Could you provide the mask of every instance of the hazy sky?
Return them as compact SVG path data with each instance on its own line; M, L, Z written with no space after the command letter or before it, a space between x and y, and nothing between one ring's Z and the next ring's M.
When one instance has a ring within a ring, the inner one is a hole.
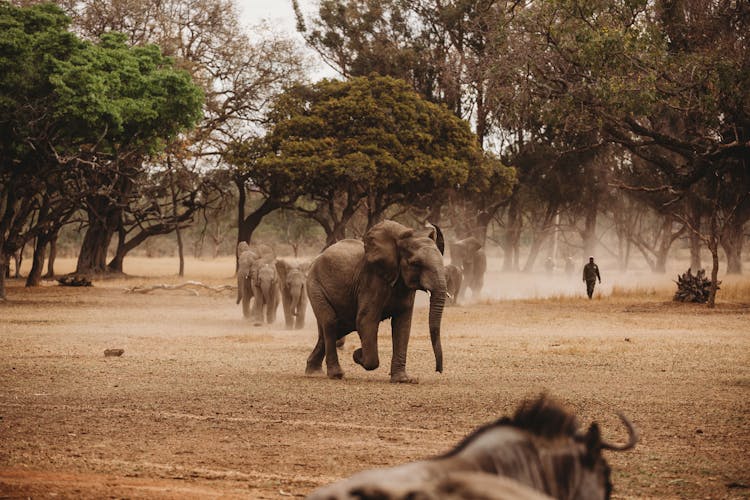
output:
M268 21L271 25L280 30L294 32L295 28L295 20L291 0L236 0L243 21L248 25L256 24L263 20ZM303 13L307 15L317 7L317 0L299 0L299 4Z
M292 0L235 0L239 11L242 24L247 28L265 21L276 31L286 33L299 42L304 47L304 42L300 34L296 32L296 21L292 6ZM307 50L312 64L311 77L314 82L322 78L336 78L340 75L326 65L322 61L312 50ZM297 0L303 15L307 18L319 8L319 0Z

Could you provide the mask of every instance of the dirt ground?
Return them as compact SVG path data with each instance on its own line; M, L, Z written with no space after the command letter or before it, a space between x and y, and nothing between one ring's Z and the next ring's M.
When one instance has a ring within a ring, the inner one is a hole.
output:
M146 295L125 293L124 289L135 285L184 282L156 261L131 262L129 273L148 277L99 281L91 288L66 288L51 283L29 290L11 280L7 303L0 303L0 498L50 497L85 498L280 498L303 496L314 488L366 468L394 465L446 451L476 426L511 412L522 399L545 391L576 411L583 425L598 420L607 439L620 442L627 437L614 412L621 409L638 427L642 439L634 451L608 454L617 498L750 498L750 298L737 291L715 309L671 303L671 275L648 281L607 279L592 302L584 298L580 277L557 277L559 288L521 276L491 276L486 300L446 310L443 321L444 374L435 373L423 299L415 312L407 368L421 382L416 385L392 385L387 382L391 347L387 321L380 329L381 368L367 373L350 359L359 339L350 335L341 358L346 377L341 381L304 377L304 364L317 336L312 313L303 331L284 331L280 320L273 326L255 327L243 319L232 292L157 291ZM188 264L188 278L214 285L233 282L231 260ZM497 285L500 280L531 298L506 300ZM106 348L123 348L124 356L104 358ZM735 290L750 290L747 279L734 283Z

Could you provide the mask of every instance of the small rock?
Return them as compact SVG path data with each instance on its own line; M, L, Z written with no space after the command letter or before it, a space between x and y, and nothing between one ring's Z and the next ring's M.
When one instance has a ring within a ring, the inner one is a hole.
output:
M696 434L703 434L704 431L701 429L699 428L695 430Z
M631 339L627 337L623 340L625 340L625 342L631 342Z
M124 349L105 349L104 354L105 357L118 357L123 355L124 353Z

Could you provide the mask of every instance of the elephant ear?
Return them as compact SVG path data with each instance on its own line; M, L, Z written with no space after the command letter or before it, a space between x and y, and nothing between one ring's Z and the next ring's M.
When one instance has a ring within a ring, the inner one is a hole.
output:
M442 232L438 226L427 221L426 226L430 229L430 233L428 233L428 237L435 241L437 248L443 256L445 252L445 242L444 237Z
M377 267L383 277L390 286L394 286L399 276L399 262L398 247L397 243L399 239L407 237L413 234L412 230L394 221L386 220L375 225L364 235L365 256L367 263Z
M306 276L312 264L312 259L308 259L301 261L299 264L299 268Z

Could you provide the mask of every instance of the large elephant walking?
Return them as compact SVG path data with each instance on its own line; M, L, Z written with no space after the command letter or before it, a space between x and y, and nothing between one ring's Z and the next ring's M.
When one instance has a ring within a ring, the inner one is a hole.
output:
M331 246L314 260L307 278L308 295L318 323L318 340L307 361L306 374L322 372L322 363L325 357L328 378L341 378L344 374L339 364L336 341L356 330L359 335L362 347L355 350L353 356L355 362L368 370L375 370L379 365L377 342L378 326L383 319L391 318L393 349L390 372L391 382L417 382L406 374L406 357L416 290L430 291L429 328L438 373L444 369L440 336L440 324L446 297L446 281L442 257L442 235L436 226L423 230L413 230L393 221L384 221L374 226L365 234L364 242L351 239L343 240Z
M459 294L459 298L463 298L466 289L471 288L473 297L478 297L483 287L487 264L485 251L477 238L472 236L455 242L450 244L451 263L461 269L463 274L463 279Z
M295 328L301 330L304 326L307 304L306 281L306 273L305 275L306 264L297 261L282 259L276 260L276 268L278 273L282 304L285 317L286 328L289 329Z

